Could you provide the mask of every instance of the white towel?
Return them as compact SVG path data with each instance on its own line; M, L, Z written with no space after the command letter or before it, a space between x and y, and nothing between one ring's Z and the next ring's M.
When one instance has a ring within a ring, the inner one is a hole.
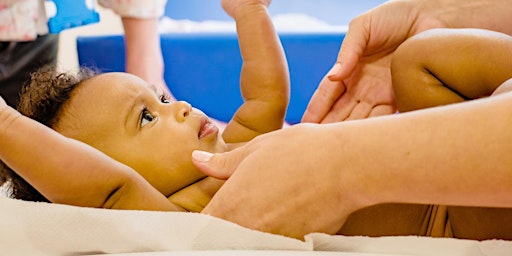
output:
M247 251L262 250L280 252L296 251L310 252L315 255L326 255L322 251L346 252L338 255L399 255L448 255L452 256L463 255L512 255L512 242L498 241L486 241L482 242L453 239L438 239L422 237L388 237L378 238L333 236L322 234L311 234L305 237L305 241L251 230L230 222L202 214L171 212L159 212L97 209L45 203L28 202L0 197L0 255L60 255L114 253L219 250L232 250Z

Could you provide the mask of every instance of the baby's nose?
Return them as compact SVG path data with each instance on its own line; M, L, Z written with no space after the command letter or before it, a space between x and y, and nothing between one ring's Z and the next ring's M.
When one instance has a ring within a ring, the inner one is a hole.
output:
M175 116L176 114L176 119L181 122L185 121L190 114L190 113L192 110L192 106L188 103L184 101L179 101L175 103L174 103L176 107Z

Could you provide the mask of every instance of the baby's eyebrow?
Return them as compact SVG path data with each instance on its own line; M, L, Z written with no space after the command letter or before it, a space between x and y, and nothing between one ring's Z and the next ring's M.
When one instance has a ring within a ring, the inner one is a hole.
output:
M157 85L152 84L148 84L149 88L153 91L159 96L163 94L163 91L159 90L159 87L155 86Z
M156 92L157 91L157 87L153 84L149 84L148 82L148 86L151 87L149 88Z

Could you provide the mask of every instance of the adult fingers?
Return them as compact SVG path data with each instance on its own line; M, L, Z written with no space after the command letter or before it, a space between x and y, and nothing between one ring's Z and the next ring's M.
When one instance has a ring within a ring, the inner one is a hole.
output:
M391 105L376 105L372 110L369 116L370 117L380 116L393 114L396 113L397 110L395 106Z
M354 95L348 95L350 94L346 93L341 97L340 97L330 110L321 121L322 124L338 122L346 120L347 118L358 104L357 100L352 96Z
M368 15L366 13L352 20L349 26L348 32L343 40L338 56L337 62L329 72L327 76L330 80L339 81L348 77L353 71L355 69L367 46L369 38L369 28Z
M193 164L203 172L209 176L216 178L225 180L229 178L234 172L240 163L244 158L243 151L241 155L239 150L234 150L230 152L213 154L208 152L198 150L194 150L192 154L192 160Z
M317 88L312 97L302 118L301 122L320 123L329 112L333 106L338 100L342 96L346 89L344 85L341 81L331 81L325 76Z

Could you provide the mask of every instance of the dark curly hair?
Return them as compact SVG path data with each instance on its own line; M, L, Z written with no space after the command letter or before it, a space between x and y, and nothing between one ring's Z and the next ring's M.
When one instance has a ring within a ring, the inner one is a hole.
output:
M22 87L19 104L17 109L20 113L45 125L52 128L57 121L63 106L71 97L71 92L79 85L86 80L98 74L96 70L89 68L82 67L77 73L63 72L59 72L52 68L44 68L32 74L30 81ZM50 202L45 197L4 163L0 160L0 185L7 185L9 197L29 201L37 201Z

